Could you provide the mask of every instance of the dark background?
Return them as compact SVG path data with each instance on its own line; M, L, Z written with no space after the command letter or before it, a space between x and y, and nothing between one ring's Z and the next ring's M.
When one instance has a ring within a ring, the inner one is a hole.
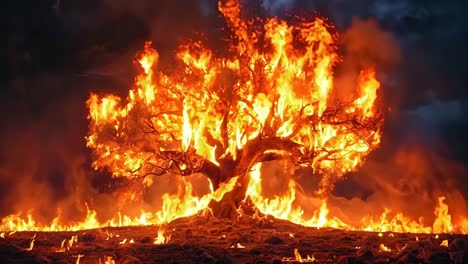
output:
M110 92L125 96L133 80L136 70L132 62L135 53L142 48L144 41L151 39L164 60L170 61L177 44L199 32L205 32L208 37L216 36L220 19L216 10L216 1L205 0L137 1L115 0L15 0L2 5L3 38L1 50L0 111L0 212L9 213L38 200L50 201L69 200L70 193L79 193L76 203L97 189L101 176L90 170L89 155L84 139L87 129L85 102L90 91L105 93ZM398 61L393 61L389 71L379 71L387 105L390 110L387 115L382 148L370 156L371 163L389 164L390 157L403 146L416 146L424 153L431 153L424 166L432 166L436 158L457 167L454 173L433 172L437 184L450 179L466 199L468 195L468 185L465 170L468 142L467 96L468 72L465 65L468 60L466 44L468 39L467 1L405 0L382 1L360 0L351 1L327 0L308 1L304 0L265 1L265 13L280 15L316 10L335 24L338 32L345 32L352 26L353 17L375 20L380 31L390 33L400 54ZM335 194L347 197L357 196L365 199L376 190L369 187L360 188L358 172L338 185ZM350 191L359 189L359 194Z

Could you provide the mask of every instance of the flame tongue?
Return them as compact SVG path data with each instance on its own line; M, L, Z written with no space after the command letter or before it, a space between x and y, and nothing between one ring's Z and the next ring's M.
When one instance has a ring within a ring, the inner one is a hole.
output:
M136 60L142 70L125 101L112 95L102 97L92 94L88 102L91 123L87 143L97 156L93 163L96 168L107 168L117 177L144 177L143 184L152 185L154 175L173 173L184 175L206 171L206 166L219 166L223 159L242 162L251 162L259 157L287 157L304 167L310 167L322 177L320 193L325 193L344 173L354 170L380 142L382 120L375 103L379 86L373 67L363 69L355 84L356 95L354 100L345 104L330 96L333 86L333 67L339 61L335 42L337 37L323 19L303 20L293 24L276 18L249 20L241 18L241 6L237 0L219 1L218 8L225 18L231 34L229 57L221 57L198 41L192 41L180 46L177 55L182 68L175 74L169 75L158 69L159 56L148 41ZM251 174L246 194L262 212L304 224L303 209L291 205L295 198L296 183L291 179L288 192L275 200L265 201L260 187L260 166ZM193 214L208 205L213 196L205 199L192 196L192 185L185 181L187 188L175 195L163 194L163 210L171 215L159 212L157 216L165 221ZM328 209L324 200L319 214L307 225L324 226L333 222L333 226L347 226L340 221L327 220ZM220 191L221 195L233 188L232 184L226 184L232 188ZM216 188L220 179L213 179Z
M88 100L90 127L86 140L94 155L93 166L97 169L107 168L115 177L139 178L144 186L151 186L157 177L165 174L188 175L203 172L222 171L223 163L246 163L245 175L220 176L216 174L205 183L211 191L204 195L195 196L191 180L177 176L175 193L166 192L161 196L162 208L155 213L142 212L140 218L119 217L103 223L97 221L95 211L89 209L85 222L75 225L65 226L58 225L58 218L43 230L73 230L105 226L163 224L180 217L193 215L207 208L212 200L219 201L240 184L246 183L245 194L261 212L307 226L353 228L337 218L330 217L326 199L322 199L320 207L311 218L305 218L303 209L295 203L298 195L295 179L289 180L286 192L271 199L264 198L262 187L262 161L273 159L292 160L297 166L311 168L321 179L318 194L324 195L342 175L356 169L370 152L380 144L383 119L378 105L380 84L377 80L375 69L370 66L362 69L354 85L354 97L347 102L333 96L333 68L339 61L336 44L337 36L324 19L302 20L292 24L278 18L247 20L242 18L240 3L235 0L219 1L218 7L225 19L231 34L228 56L222 57L199 41L192 41L180 46L177 53L179 63L176 73L168 74L158 68L159 55L148 41L135 60L141 71L125 100L116 96L91 94ZM453 228L447 206L440 199L434 226L428 228L407 220L403 228L389 224L385 214L381 219L380 226L390 226L389 230L379 230L371 219L362 225L369 226L368 230L388 231L451 232ZM26 230L38 227L31 215L25 221L14 215L2 220L2 226L12 230ZM157 244L164 243L169 239L158 233ZM135 192L127 194L130 200L136 200ZM236 176L247 177L246 181L238 180ZM468 223L463 219L463 228L467 230Z
M274 18L263 21L263 30L256 30L249 26L252 22L241 19L239 2L235 1L219 2L219 7L233 33L231 45L232 54L228 57L218 57L200 42L190 42L180 47L177 56L183 65L181 71L176 74L168 75L157 69L159 54L147 42L144 50L138 55L137 60L143 71L136 79L135 86L130 92L124 105L119 97L111 96L100 97L92 94L88 102L91 124L87 143L97 155L93 165L97 168L108 167L115 176L135 177L151 173L161 174L176 166L183 175L196 171L199 161L187 160L174 165L171 155L195 152L199 157L219 166L219 160L227 155L235 160L243 149L253 140L266 141L276 138L288 143L288 147L271 144L272 150L277 149L291 152L302 166L310 166L318 173L323 175L322 186L324 190L346 172L354 170L366 155L380 143L381 119L375 106L379 85L372 68L364 69L356 83L356 100L348 104L339 104L329 96L333 86L333 67L338 61L335 43L336 35L332 34L324 20L304 21L291 25L284 21Z

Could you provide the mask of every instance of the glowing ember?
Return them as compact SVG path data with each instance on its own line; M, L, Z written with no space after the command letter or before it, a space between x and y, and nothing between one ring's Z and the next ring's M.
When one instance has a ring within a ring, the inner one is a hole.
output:
M443 240L440 245L442 247L448 247L448 240Z
M24 250L29 251L33 250L34 246L35 239L33 238L30 243L30 244L29 248L28 248Z
M159 228L157 236L155 239L154 244L160 245L163 244L167 244L169 241L172 235L164 236L164 232L161 228L160 230Z
M61 243L60 249L56 251L59 252L65 252L65 250L66 250L64 246L65 246L65 242L68 240L64 239Z
M116 264L115 260L110 256L105 256L102 262L101 263L101 259L99 259L99 263L108 264Z
M246 247L239 243L236 244L231 246L231 248L244 248Z
M74 243L76 243L74 244L78 243L78 236L76 235L74 236L72 236L68 243L68 249L72 247Z
M297 248L295 248L294 251L294 258L287 257L283 257L282 261L287 262L302 262L300 263L309 262L314 262L316 261L314 257L312 256L311 258L308 254L307 257L308 258L302 258L302 257L299 252Z
M64 252L71 249L72 246L73 248L73 245L78 243L78 237L79 236L75 235L68 240L65 238L61 243L60 249L55 252Z
M380 250L383 251L387 252L391 252L391 249L386 246L382 243L379 245Z
M81 254L79 254L75 256L72 256L77 258L77 259L75 263L78 264L80 263L80 259L85 256Z

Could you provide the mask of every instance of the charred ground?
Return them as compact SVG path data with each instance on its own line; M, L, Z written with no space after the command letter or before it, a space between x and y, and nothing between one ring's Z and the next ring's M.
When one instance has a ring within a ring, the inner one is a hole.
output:
M0 258L8 263L75 263L79 254L81 263L102 263L110 257L117 263L300 263L293 252L296 248L304 261L308 256L315 259L314 263L466 263L468 259L468 235L459 235L441 234L437 236L429 234L411 234L362 232L311 228L295 225L290 222L267 218L261 220L243 217L234 221L205 216L194 216L194 217L178 219L163 227L150 226L138 227L106 228L73 232L56 232L52 233L34 232L20 232L9 235L4 239L0 239ZM167 244L155 245L153 238L159 229L164 230L164 236L170 237ZM68 240L76 234L79 242L63 252L58 252L64 239ZM35 240L34 247L30 252L26 250L30 245L33 235ZM440 246L445 239L449 246ZM129 242L133 239L134 243Z

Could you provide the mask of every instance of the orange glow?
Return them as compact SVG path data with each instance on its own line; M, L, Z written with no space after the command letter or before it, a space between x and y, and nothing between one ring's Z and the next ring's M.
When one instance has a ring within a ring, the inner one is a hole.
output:
M448 245L448 240L443 240L440 245L442 247L448 247L449 243Z
M407 217L401 212L396 214L392 217L389 218L390 210L386 208L377 221L369 217L363 219L362 222L363 230L377 232L400 232L423 233L452 233L454 232L466 234L466 230L464 228L464 223L467 219L463 219L455 228L452 222L451 216L448 212L448 205L444 203L445 197L439 197L434 212L435 218L432 228L431 226L427 226L422 223L422 219L416 221Z
M300 155L298 162L304 167L312 167L314 172L323 176L318 194L325 194L344 173L355 170L367 155L380 144L381 122L371 127L360 127L357 131L353 126L378 117L380 111L376 104L380 84L372 67L363 69L355 83L357 96L352 104L341 106L338 99L330 97L333 86L333 67L339 61L335 42L338 36L330 31L331 27L321 17L311 21L304 20L293 25L277 18L264 19L262 30L257 31L250 27L250 22L240 17L240 5L238 1L219 1L218 6L234 35L230 48L233 53L228 57L219 57L199 41L192 41L180 46L176 56L183 66L183 71L176 74L168 75L158 69L159 55L148 42L135 61L143 70L136 78L134 86L125 100L112 95L100 96L92 93L88 101L90 126L87 144L97 156L93 163L95 168L107 168L116 177L134 178L144 176L144 184L151 186L153 174L176 173L183 175L191 174L198 161L176 161L168 156L176 154L198 156L219 167L219 160L228 156L236 160L240 152L254 139L277 139L295 146L293 152L274 148L270 152L282 155ZM262 197L260 172L251 172L246 196L252 199L261 212L309 226L347 228L346 224L336 218L328 217L327 201L323 200L320 210L310 219L303 219L303 209L292 205L296 195L296 184L293 179L289 183L289 190L285 195L269 200ZM179 217L192 215L207 207L213 196L205 199L191 196L193 186L182 178L178 194L165 194L161 197L164 203L163 210L156 213L157 223L165 223ZM262 37L264 45L258 44Z
M160 245L163 244L167 244L169 241L171 237L170 235L166 236L164 236L164 232L161 228L160 230L159 228L157 236L155 239L154 244Z
M295 248L294 251L294 258L287 257L283 257L282 261L287 262L298 262L302 263L309 262L314 262L317 260L312 256L311 258L308 254L307 257L308 258L303 258L299 252L297 248Z
M274 216L275 218L288 220L294 223L306 226L317 227L328 227L349 229L350 227L337 218L328 219L328 211L326 199L322 200L320 209L316 211L311 218L307 219L303 216L304 210L298 206L294 207L293 204L296 197L296 186L293 180L289 180L288 191L283 196L277 196L272 199L267 199L262 197L261 176L261 163L257 163L252 169L249 175L250 180L247 188L246 197L249 197L255 205L258 210L264 214Z
M182 186L183 190L177 195L163 194L164 203L161 210L155 213L142 211L139 217L132 217L118 213L114 218L102 222L98 221L96 211L87 208L87 215L83 220L74 224L62 224L59 216L55 217L51 224L47 225L43 225L35 221L32 213L28 213L24 219L21 214L16 214L7 216L2 219L0 230L17 231L73 231L106 227L151 225L154 224L162 224L167 223L177 218L187 216L193 215L203 210L208 207L209 202L213 200L220 201L225 193L231 191L237 181L237 178L232 178L225 184L221 184L220 188L199 198L192 196L190 183L184 182L182 177L182 181L179 187Z
M17 231L35 230L46 231L72 231L114 226L151 225L161 226L178 218L210 212L209 204L213 201L219 201L246 178L245 200L250 199L261 213L302 225L320 228L326 227L381 232L448 233L456 232L468 233L468 219L453 224L444 196L439 198L434 212L435 220L432 226L427 226L420 220L411 219L400 212L392 212L386 208L377 220L374 216L364 217L360 226L351 225L330 213L326 197L336 182L349 172L356 171L370 153L380 145L383 125L380 86L375 67L365 66L351 85L354 97L348 102L334 96L334 68L340 61L337 46L338 36L324 18L318 18L291 23L278 18L256 19L261 27L253 27L254 21L241 17L241 6L238 0L227 0L218 2L218 9L224 17L231 35L228 55L222 56L199 41L191 41L179 46L176 55L178 62L175 73L165 72L159 64L159 54L148 41L134 61L140 71L126 97L91 93L87 101L89 125L86 143L93 153L93 167L97 170L105 169L115 177L142 183L144 188L154 185L157 176L174 176L176 189L171 191L164 189L160 192L161 208L150 211L141 210L140 216L133 217L117 211L112 219L98 220L96 211L87 207L85 219L76 223L64 223L59 214L50 224L43 224L36 221L32 212L9 215L2 219L0 230ZM249 164L246 175L237 175L219 184L208 180L205 186L194 186L188 176L203 172L201 168L208 164L220 169L224 161L240 162L242 153L261 148L251 142L270 143L257 156L279 156L311 171L306 177L320 176L319 186L314 198L321 203L309 216L299 203L300 185L291 177L283 194L266 198L261 183L269 175L262 175L262 163ZM154 244L167 244L171 236L159 229ZM60 250L69 250L78 241L73 238L63 241ZM205 187L211 191L205 194L197 194L197 187ZM294 252L296 261L303 261L296 248ZM133 191L126 193L132 200L138 199ZM104 263L116 263L110 256ZM381 250L388 251L385 246L380 244ZM127 243L126 238L119 243Z
M380 251L389 252L391 252L391 249L386 246L385 246L382 242L379 246Z
M157 168L168 168L165 151L195 153L218 166L220 157L229 155L236 159L239 150L243 149L250 140L263 137L275 137L295 143L302 157L301 166L310 166L318 173L323 173L322 191L331 188L335 178L355 169L369 153L379 145L381 135L379 123L372 128L361 127L358 134L349 122L364 122L380 114L375 104L380 85L376 78L375 70L371 67L363 69L356 83L357 97L353 104L346 106L342 115L330 116L340 105L329 95L333 88L333 67L338 61L335 42L337 36L330 31L330 26L322 19L301 22L293 25L276 18L263 20L264 32L255 32L239 15L239 2L230 0L218 7L238 39L230 47L237 53L227 58L218 57L198 40L180 46L177 56L185 70L169 76L158 70L158 54L148 41L136 60L142 70L125 100L112 95L100 96L92 93L88 101L90 126L87 144L98 155L93 164L97 168L108 168L114 175L132 178L152 172ZM179 164L182 175L188 164ZM263 34L264 47L257 43ZM264 78L260 87L258 78Z
M241 245L243 244L237 243L236 244L231 246L231 248L245 248L245 246Z
M438 205L435 209L434 213L436 217L436 219L433 225L433 232L436 233L449 233L453 231L453 228L451 220L451 216L448 212L448 206L444 203L445 197L439 197L438 200Z
M102 263L100 258L99 261L99 263L110 264L116 264L115 260L111 257L113 256L106 256L103 258L103 262Z
M77 258L77 259L75 263L75 264L79 264L82 257L84 257L84 255L80 254L76 255L74 255L72 256Z
M33 238L30 243L30 244L29 248L25 249L27 251L32 251L34 247L34 245L35 239Z

